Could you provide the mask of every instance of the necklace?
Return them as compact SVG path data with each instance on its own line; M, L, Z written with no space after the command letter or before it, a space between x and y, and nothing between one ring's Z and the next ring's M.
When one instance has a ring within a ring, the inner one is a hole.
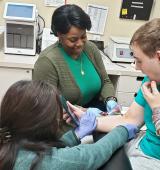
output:
M86 75L85 74L84 69L83 71L83 67L82 63L83 65L82 56L81 58L81 70L80 71L82 76Z

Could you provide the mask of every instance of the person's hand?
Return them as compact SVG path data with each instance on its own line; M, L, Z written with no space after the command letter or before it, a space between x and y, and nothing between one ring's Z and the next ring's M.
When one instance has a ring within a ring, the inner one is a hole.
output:
M160 107L160 94L157 88L156 83L155 81L150 81L152 82L147 82L143 84L141 90L142 88L142 92L144 96L144 97L152 109L156 107Z
M67 104L71 111L72 112L78 117L79 120L81 117L85 112L84 111L84 107L83 109L79 107L73 105L68 101L67 100ZM74 126L72 122L72 120L70 116L65 112L63 112L63 118L66 122L67 123L73 126Z
M89 112L87 111L86 113L82 115L82 116L79 120L80 124L79 125L75 130L75 132L78 138L82 139L84 137L88 135L92 134L92 132L96 129L97 123L96 119L96 115L91 112Z
M112 115L116 113L120 113L121 111L121 107L117 102L113 100L109 100L108 102L107 100L106 107L108 115Z
M135 138L136 134L138 131L138 129L136 125L132 124L124 124L126 125L121 125L123 126L127 129L128 133L128 140Z
M155 124L156 132L157 135L160 135L160 94L157 88L156 82L154 81L150 81L152 82L147 82L142 85L142 92L144 96L144 97L152 109L153 112L152 117L153 123Z
M67 100L67 104L71 111L72 112L79 118L81 118L84 113L85 113L84 108L78 106L78 107L72 104L68 101Z

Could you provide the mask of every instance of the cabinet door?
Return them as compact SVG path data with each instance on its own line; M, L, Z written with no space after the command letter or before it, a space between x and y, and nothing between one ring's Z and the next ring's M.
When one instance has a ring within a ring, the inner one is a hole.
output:
M134 100L134 96L135 94L139 89L141 85L141 83L143 79L143 77L129 76L120 76L118 80L116 91L116 95L119 103L123 106L127 106L127 107L131 105L131 104Z
M0 100L1 100L4 94L9 87L14 83L19 80L31 80L32 78L32 70L30 69L26 70L28 69L11 68L5 68L1 67L0 70Z
M118 101L118 103L123 106L125 107L129 107L132 103L134 101L134 97L135 93L127 93L123 92L119 92L116 94Z
M140 87L141 86L141 82L143 78L142 76L142 79L137 79L139 78L132 76L120 76L118 81L117 92L137 92L137 91Z

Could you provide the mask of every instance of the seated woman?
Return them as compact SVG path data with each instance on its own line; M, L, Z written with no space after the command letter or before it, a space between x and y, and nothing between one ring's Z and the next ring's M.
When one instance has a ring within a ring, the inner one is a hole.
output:
M34 80L45 80L58 88L58 89L65 98L73 104L76 104L85 107L96 107L101 110L106 111L106 102L109 100L114 100L109 104L111 108L116 105L116 98L114 97L115 93L113 85L109 78L104 66L101 55L97 47L91 42L87 40L87 36L86 31L91 29L91 22L90 18L79 6L75 5L68 4L58 7L54 12L52 16L51 29L54 35L58 37L58 41L54 44L46 48L40 55L34 66L34 70L33 77Z
M79 117L79 126L63 135L61 138L59 132L61 128L62 118L62 108L59 96L55 87L43 81L19 81L11 86L6 93L2 101L0 111L0 169L7 170L33 170L37 169L42 170L57 169L62 170L67 169L71 170L78 169L76 170L88 169L92 170L96 169L106 162L110 158L114 151L120 147L129 139L133 138L135 135L136 125L131 125L117 126L114 130L94 144L81 145L79 140L86 135L91 134L95 129L99 127L99 122L95 115L89 111L85 113L81 112L76 116Z

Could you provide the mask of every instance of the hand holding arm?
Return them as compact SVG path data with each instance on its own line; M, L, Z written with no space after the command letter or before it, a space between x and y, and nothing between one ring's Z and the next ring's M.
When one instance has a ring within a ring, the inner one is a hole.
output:
M75 130L75 132L78 138L79 137L81 139L86 136L92 134L92 133L96 128L97 125L96 116L95 114L92 114L92 112L86 112L79 120L80 124L79 125Z
M88 111L84 112L79 108L73 105L69 102L67 102L67 104L71 111L78 117L79 121L79 126L75 128L75 132L77 136L77 137L81 139L87 135L90 135L96 128L97 123L96 118L96 114L103 111L100 110L95 108L88 109L86 110ZM69 121L69 117L68 120L66 121Z
M67 100L67 104L71 111L72 112L80 119L85 112L84 113L84 109L81 108L73 105L68 101ZM65 112L63 112L63 118L66 122L67 123L71 125L72 125L72 120L70 116Z
M104 115L102 116L107 115L107 113L100 110L101 109L95 108L91 108L93 107L87 108L85 108L73 105L68 101L67 100L67 104L71 111L79 118L81 118L83 114L85 114L87 112L91 112L92 115L93 113L96 117L99 116ZM67 114L66 113L63 117L65 120L68 119L67 122L67 123L70 122L70 119L67 118L69 118Z

